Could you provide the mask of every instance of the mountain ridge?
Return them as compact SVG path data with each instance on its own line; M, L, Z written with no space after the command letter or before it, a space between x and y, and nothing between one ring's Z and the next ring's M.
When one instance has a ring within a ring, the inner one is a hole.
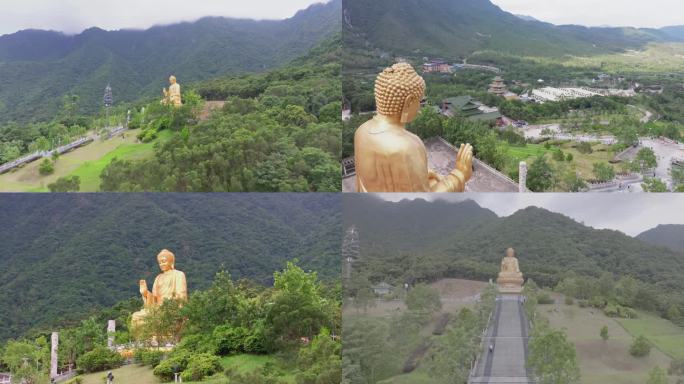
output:
M206 17L194 22L187 22L149 28L144 30L125 30L107 31L93 27L71 37L57 32L31 30L0 37L0 78L7 79L0 87L0 121L45 121L51 119L60 106L62 95L75 94L80 96L81 112L92 114L100 110L104 86L111 84L116 105L159 94L169 75L175 74L183 85L231 73L260 72L278 67L302 55L340 30L341 22L340 14L341 0L334 0L324 4L313 5L284 20L256 20Z
M500 217L474 203L469 204L468 211L459 209L461 203L455 203L418 215L416 211L431 203L405 203L401 208L406 214L394 214L383 220L385 213L399 208L395 203L369 199L363 196L343 197L343 223L346 228L353 224L358 228L362 250L371 271L379 271L376 276L388 275L397 280L407 279L432 279L440 277L474 278L485 281L496 276L501 258L508 247L512 247L518 251L522 272L542 285L555 286L560 275L572 271L579 274L598 277L602 272L609 272L617 276L630 275L665 289L684 289L684 285L678 275L684 272L684 254L664 247L657 247L616 230L591 228L565 215L536 207L528 207L505 217ZM411 221L413 230L407 230L403 222ZM420 265L413 265L415 257L420 257ZM449 218L457 218L454 224L449 224Z
M55 194L37 195L11 194L0 199L0 209L4 214L0 227L3 246L0 250L0 307L5 309L0 314L0 340L23 333L31 327L40 327L79 319L93 311L136 296L137 279L153 279L159 272L155 257L162 248L169 249L177 255L177 268L186 273L190 290L207 288L218 270L225 269L236 279L247 278L266 284L272 283L272 272L284 268L286 260L299 259L302 268L316 270L321 277L328 280L339 278L340 220L339 197L332 194L318 194L314 197L294 194L238 194L229 197L221 194Z
M444 0L376 0L371 4L366 0L346 0L344 5L346 40L352 46L361 47L370 45L398 56L407 55L416 57L427 56L443 57L454 60L466 58L475 51L490 50L519 55L554 56L607 53L640 47L649 42L666 40L674 38L661 30L629 28L593 28L571 25L558 26L540 21L525 20L504 10L487 0L464 0L460 1Z

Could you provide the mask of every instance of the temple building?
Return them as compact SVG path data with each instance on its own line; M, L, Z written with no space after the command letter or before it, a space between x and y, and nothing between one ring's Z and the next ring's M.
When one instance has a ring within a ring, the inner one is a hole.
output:
M488 93L503 97L507 92L506 86L505 85L501 76L496 76L490 86L488 90Z
M436 59L423 64L423 73L448 73L452 72L451 66L445 61L440 59Z
M444 99L436 109L440 113L448 117L452 117L459 116L468 118L468 120L493 122L499 125L502 121L503 116L501 114L496 108L489 108L484 106L473 99L469 96L460 96Z

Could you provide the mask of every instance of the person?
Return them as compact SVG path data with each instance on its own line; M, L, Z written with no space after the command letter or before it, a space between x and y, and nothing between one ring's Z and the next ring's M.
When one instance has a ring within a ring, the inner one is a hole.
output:
M493 344L490 344L489 347L489 352L492 353L493 351Z
M107 384L112 384L114 380L114 376L112 372L113 371L109 371L107 375Z

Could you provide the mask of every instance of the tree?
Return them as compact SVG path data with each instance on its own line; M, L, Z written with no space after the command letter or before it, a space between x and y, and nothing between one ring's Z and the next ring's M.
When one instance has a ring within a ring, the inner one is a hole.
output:
M608 331L608 327L604 325L601 329L600 331L600 335L603 340L606 341L608 340L609 336Z
M437 290L424 284L419 284L410 290L405 300L407 308L411 311L420 311L435 312L442 308L442 304Z
M657 366L650 371L649 372L649 377L647 381L647 384L666 384L669 382L668 381L665 369Z
M365 314L369 307L374 307L376 303L375 302L375 298L372 290L368 287L363 287L357 291L356 295L354 299L354 305L357 309L362 309Z
M657 178L645 178L644 182L641 185L645 192L660 193L668 192L666 184Z
M543 192L549 190L553 184L553 171L551 167L544 156L545 155L540 155L534 160L530 166L527 177L527 186L531 191L538 192Z
M667 319L671 321L676 322L681 319L681 314L678 308L675 304L672 304L669 308L666 314Z
M610 164L597 162L593 164L593 172L597 180L603 182L610 181L615 177L615 173L613 168Z
M308 346L300 349L297 359L297 364L301 372L296 375L297 384L339 384L342 373L342 368L340 355L341 347L341 343L333 340L330 335L329 329L323 328L319 334L314 338Z
M409 129L423 139L425 139L437 136L442 135L442 121L443 119L440 114L431 107L427 107L422 109L414 121L410 124Z
M47 365L49 361L49 346L47 341L43 336L32 342L27 340L17 341L11 340L7 342L1 356L2 363L7 366L15 378L26 384L35 384L46 381Z
M274 272L274 294L273 303L269 309L266 317L268 340L273 343L272 348L279 344L289 344L293 342L298 342L299 338L304 337L313 338L322 328L330 323L330 319L326 309L327 304L321 293L321 287L318 281L316 272L305 272L293 262L288 262L284 272Z
M48 184L48 189L52 192L78 192L80 189L80 177L75 175L73 176L68 176L59 178L56 182Z
M535 330L529 344L529 354L527 366L532 369L540 384L569 384L579 382L580 374L576 359L576 353L574 345L567 341L566 334L562 331L552 329L546 325L541 324L536 326Z
M39 167L39 173L42 175L48 175L54 173L54 165L53 163L50 159L44 158Z
M646 356L650 354L651 346L650 342L643 335L639 335L641 336L636 337L630 347L629 351L632 356L637 357L642 357Z
M654 152L651 148L641 148L633 161L634 167L639 171L643 173L644 169L654 168L657 167L657 160L656 156Z

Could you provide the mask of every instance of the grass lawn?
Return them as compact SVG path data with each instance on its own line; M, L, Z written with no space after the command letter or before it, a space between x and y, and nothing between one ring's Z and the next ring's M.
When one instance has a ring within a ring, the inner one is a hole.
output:
M114 376L114 383L118 383L125 384L129 383L142 384L157 384L162 383L153 374L150 367L133 364L131 365L127 365L112 371ZM106 376L107 371L82 375L83 384L103 384L104 382L102 378Z
M77 175L81 177L81 192L95 192L99 190L99 175L103 168L115 157L126 159L140 159L153 154L154 143L137 143L138 130L127 131L125 139L117 137L104 141L99 140L60 156L55 165L55 173L46 176L40 175L38 170L41 160L35 161L16 170L0 176L0 192L48 192L47 185L62 177L70 175ZM170 131L162 131L159 137L155 142L166 140L174 134Z
M607 163L614 156L610 146L597 143L592 144L593 152L589 154L580 153L576 148L578 142L563 142L560 146L552 145L549 150L545 148L544 144L528 144L524 147L518 146L507 145L508 154L515 159L515 163L522 161L526 161L530 165L539 155L549 153L547 160L552 164L556 165L556 161L552 159L550 154L558 147L566 154L571 153L574 159L570 162L564 162L564 164L571 166L578 172L584 180L589 180L594 178L593 169L593 164L598 162L603 163ZM616 172L620 170L614 167Z
M581 372L581 383L586 384L613 383L640 384L647 382L648 372L656 366L667 369L671 360L668 356L656 348L652 349L650 355L642 358L632 357L628 352L633 339L632 334L622 327L620 322L606 316L599 310L591 308L581 308L576 305L570 306L563 304L562 296L556 296L556 304L539 306L539 313L548 318L552 327L559 329L565 329L569 341L575 345ZM609 339L604 342L600 337L600 330L604 325L608 327ZM641 327L650 328L652 323L646 323ZM676 378L670 377L671 383L676 383ZM684 329L679 331L684 335Z
M285 372L284 376L280 376L281 379L293 384L296 383L294 373L282 367L282 363L276 357L267 355L255 355L243 354L241 355L235 355L222 358L221 364L225 367L236 367L239 373L247 373L263 367L268 363L272 363L279 367L283 368ZM225 381L225 376L221 375Z
M516 163L522 161L529 161L543 154L551 151L546 149L543 144L531 144L529 143L524 146L519 146L507 145L508 152L511 156L515 158Z
M159 384L162 382L153 375L153 371L150 367L134 364L121 367L112 371L115 378L115 383L130 384ZM232 366L237 367L238 372L243 373L247 373L262 367L268 363L273 363L280 367L280 362L276 357L265 355L250 355L245 354L225 357L220 360L224 368ZM200 382L183 382L187 384L212 384L227 383L228 381L223 372L221 372ZM90 374L82 375L83 380L83 384L103 384L102 378L104 378L107 372L100 372ZM287 372L280 378L288 383L295 384L295 375L291 372Z
M81 192L95 192L99 191L100 183L100 175L103 169L115 158L122 160L139 160L153 156L153 152L155 143L165 140L172 136L173 132L166 130L159 133L159 138L153 142L145 143L124 143L119 146L99 159L91 161L86 161L68 176L79 176L81 181Z
M646 337L659 349L673 358L684 359L684 328L679 327L667 320L644 312L638 312L638 319L619 319L618 322L631 334L635 336L642 335Z

